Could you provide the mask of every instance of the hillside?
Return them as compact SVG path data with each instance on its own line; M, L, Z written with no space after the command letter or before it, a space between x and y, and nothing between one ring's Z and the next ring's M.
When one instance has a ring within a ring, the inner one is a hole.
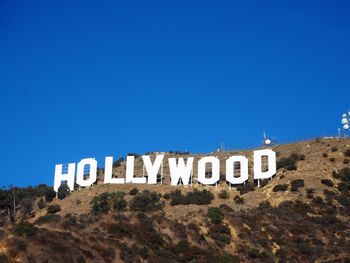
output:
M182 156L167 152L164 164L164 178L163 185L103 185L103 170L99 171L97 184L85 189L78 189L62 199L53 199L49 188L43 186L27 190L14 189L3 190L0 194L0 262L350 262L350 163L350 139L333 139L329 138L282 145L272 147L277 154L278 172L271 180L265 180L259 189L252 180L244 186L229 188L225 181L221 181L217 186L202 186L195 181L192 187L170 186L167 157ZM232 152L219 152L214 154L224 161L229 156L241 154L249 158L250 176L252 167L252 149ZM119 162L113 169L114 176L124 176L125 162ZM136 158L135 175L142 175L141 158ZM13 197L17 195L17 204L13 205ZM192 155L197 160L204 155ZM225 173L223 164L221 174ZM193 173L197 173L195 165Z

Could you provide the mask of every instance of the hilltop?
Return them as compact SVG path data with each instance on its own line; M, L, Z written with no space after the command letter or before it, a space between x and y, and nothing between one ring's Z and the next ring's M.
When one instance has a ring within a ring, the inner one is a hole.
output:
M277 173L272 179L261 182L261 187L257 187L256 182L250 180L245 186L231 187L223 181L216 186L202 186L195 181L192 186L170 186L168 163L166 159L170 157L185 157L183 153L166 153L164 164L164 180L161 185L103 185L103 170L99 170L97 184L88 188L78 189L69 194L64 193L56 200L49 187L42 186L32 189L14 189L3 190L0 194L0 262L186 262L350 262L350 230L350 139L329 138L274 146L272 148L277 154ZM251 171L252 157L253 150L214 153L223 160L233 155L244 155L248 157ZM125 162L120 160L114 164L113 172L114 176L123 176L125 169ZM142 164L140 158L135 158L135 175L142 175ZM17 204L13 204L11 197L16 196L17 191ZM197 160L205 155L193 155ZM222 174L226 173L222 167Z

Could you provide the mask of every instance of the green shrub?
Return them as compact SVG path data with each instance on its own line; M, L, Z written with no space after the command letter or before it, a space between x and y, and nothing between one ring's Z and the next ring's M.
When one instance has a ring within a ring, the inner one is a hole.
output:
M180 205L184 205L189 204L188 200L186 198L181 192L181 190L177 189L174 191L173 191L169 194L169 198L171 198L170 206Z
M339 179L344 182L350 182L350 168L346 167L347 168L344 168L337 173L338 172L333 171L333 177L337 179Z
M253 183L246 181L245 184L242 184L237 187L237 189L240 193L242 195L251 191L254 191L255 188Z
M338 151L338 147L334 146L331 148L331 152L337 152Z
M118 238L121 238L126 236L130 237L131 235L130 226L120 222L119 223L115 223L108 226L107 231L109 234L113 235Z
M249 257L254 258L258 258L260 255L260 253L258 249L254 248L250 248L248 253Z
M134 188L129 191L129 195L135 195L140 191L136 188Z
M124 201L125 193L121 191L117 191L117 192L110 193L111 210L112 209L115 211L122 211L126 209L127 205L127 203L125 199Z
M105 192L93 198L90 203L92 212L96 214L97 213L108 213L111 207L110 200L110 193L106 192Z
M61 209L61 207L59 205L55 204L51 205L50 204L47 208L47 212L50 214L54 214L60 211Z
M240 260L239 256L235 255L232 255L225 252L224 254L220 256L220 263L239 263L240 261Z
M70 190L67 184L63 184L58 188L57 197L58 195L58 199L63 199L65 198L70 194Z
M54 221L58 221L60 218L60 216L58 215L52 214L48 214L46 215L45 215L39 218L35 221L35 224L39 225L47 223Z
M280 184L275 186L274 185L273 192L286 191L288 189L288 185L286 184Z
M192 204L201 205L210 204L213 199L214 199L214 195L209 191L205 190L199 191L195 189L191 192L189 192L185 195L183 195L179 189L175 189L177 190L165 194L162 196L166 199L171 199L170 204L171 206L180 205L187 205Z
M0 262L4 263L8 263L9 261L8 257L4 254L0 254Z
M130 203L130 209L134 211L143 211L141 212L153 211L161 209L163 207L164 203L160 201L160 195L155 192L151 192L147 190L145 190L141 193L137 193L133 198Z
M305 159L305 155L294 153L292 153L289 157L278 160L276 165L277 167L277 169L284 168L288 170L297 170L297 166L296 165L297 161L300 161Z
M222 199L227 199L229 197L229 193L225 190L221 190L219 194L219 198Z
M190 246L187 240L181 240L174 246L173 251L176 255L177 254L183 253L187 251L190 247Z
M51 202L56 196L56 192L51 188L46 188L45 193L45 201L47 202Z
M291 184L291 191L298 191L299 188L304 186L304 180L302 179L296 179L292 181Z
M321 179L321 183L327 186L332 187L334 186L334 184L331 180L327 179Z
M125 210L127 206L127 201L123 198L125 197L125 193L121 191L116 191L118 192L105 192L93 198L90 203L92 212L96 214L101 213L107 213L111 210L116 211L121 211Z
M210 204L213 199L214 199L214 195L209 191L208 191L205 189L201 191L198 191L196 188L195 190L186 194L186 198L190 204L203 205Z
M22 236L29 236L27 237L33 236L37 233L37 229L34 225L29 223L30 222L21 221L20 223L16 225L16 229L15 231L17 235Z
M223 213L222 212L219 208L215 207L210 207L208 210L207 216L208 216L213 224L217 224L221 223L224 217Z
M345 207L350 207L350 198L342 194L343 195L338 195L335 197L339 204L340 204Z
M343 164L349 164L349 159L344 159L343 162Z

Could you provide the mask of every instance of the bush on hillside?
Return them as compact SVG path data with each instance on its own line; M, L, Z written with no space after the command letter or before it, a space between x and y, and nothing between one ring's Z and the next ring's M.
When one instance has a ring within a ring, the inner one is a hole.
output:
M208 210L208 211L207 215L213 224L217 224L221 223L224 217L224 215L222 211L219 208L215 207L210 207Z
M51 205L50 204L47 208L48 215L49 214L54 214L60 211L61 209L61 207L59 205L55 204Z
M209 235L215 242L218 246L223 247L231 242L231 233L230 228L227 227L227 226L220 223L214 225L209 228Z
M334 186L334 184L331 180L327 179L321 179L321 183L327 186L332 187Z
M60 220L60 216L58 215L52 214L49 214L45 215L39 218L35 221L35 224L40 225L51 222L58 222Z
M140 191L136 188L134 188L129 191L129 195L135 195Z
M337 152L338 151L338 147L334 146L331 148L331 152Z
M33 236L37 233L37 229L34 225L24 221L21 221L20 223L16 225L16 229L15 231L17 235L21 236L25 236L29 237Z
M243 204L244 202L244 198L239 196L240 195L237 195L233 198L235 199L233 199L236 204Z
M245 184L242 184L238 186L237 185L237 189L240 193L242 195L251 191L254 191L255 188L254 184L248 181L246 181Z
M57 195L58 199L63 199L67 197L70 193L70 190L67 184L62 184L58 189Z
M219 198L222 199L227 199L229 197L229 193L225 190L221 190L219 194Z
M344 152L344 154L346 157L350 157L350 147L348 150L347 148Z
M277 166L277 170L283 168L284 168L287 170L297 170L297 166L296 165L297 161L300 161L305 159L305 155L302 154L292 153L289 157L278 160L276 166Z
M226 253L222 254L224 255L221 255L220 259L220 263L238 263L240 262L240 258L239 256Z
M118 192L105 192L93 198L90 203L91 207L91 211L96 214L101 213L105 213L105 214L112 210L115 211L122 211L126 209L127 205L127 203L125 199L124 201L125 193L121 191L116 191Z
M108 213L110 209L110 194L107 192L105 192L93 198L90 203L92 212L95 213Z
M274 185L273 192L286 191L288 189L288 185L286 184L280 184L275 186Z
M126 209L127 207L127 203L125 199L124 201L125 193L121 191L117 191L117 192L110 193L110 202L111 202L110 206L113 211L122 211Z
M304 180L302 179L296 179L292 181L291 184L291 191L299 191L297 190L301 187L304 187Z
M164 203L160 201L160 196L159 194L155 192L151 192L147 190L142 191L144 192L140 192L136 194L133 198L130 203L130 209L134 211L139 211L143 212L159 210L163 207Z
M209 204L210 204L213 199L214 199L214 195L209 191L205 189L201 191L198 191L196 188L195 190L186 194L186 198L190 204L204 205Z
M171 192L172 193L167 194L167 197L171 199L170 205L174 206L177 205L187 205L191 204L202 205L210 204L213 199L214 199L214 195L209 191L205 189L201 191L195 189L192 191L187 193L186 196L181 193L181 190L177 189L176 190Z

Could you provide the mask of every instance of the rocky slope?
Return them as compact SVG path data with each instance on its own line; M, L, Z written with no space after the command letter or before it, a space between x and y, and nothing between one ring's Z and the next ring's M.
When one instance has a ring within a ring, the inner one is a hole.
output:
M85 189L76 190L62 200L56 199L50 202L39 201L43 197L37 196L29 212L24 212L20 204L17 209L22 212L11 216L11 211L3 209L1 213L2 220L0 234L0 262L181 262L350 262L350 220L350 167L349 160L350 139L317 139L317 140L274 146L273 150L277 152L278 172L272 180L262 182L260 189L252 181L244 187L230 189L224 180L216 186L203 187L194 181L193 187L169 186L169 169L165 160L163 185L102 185L103 175L100 171L98 184ZM214 153L224 161L229 156L240 154L247 156L252 165L252 151ZM126 164L122 162L113 170L114 176L123 176ZM135 174L142 175L142 163L137 158ZM194 155L198 160L202 155ZM167 157L176 155L167 153Z

